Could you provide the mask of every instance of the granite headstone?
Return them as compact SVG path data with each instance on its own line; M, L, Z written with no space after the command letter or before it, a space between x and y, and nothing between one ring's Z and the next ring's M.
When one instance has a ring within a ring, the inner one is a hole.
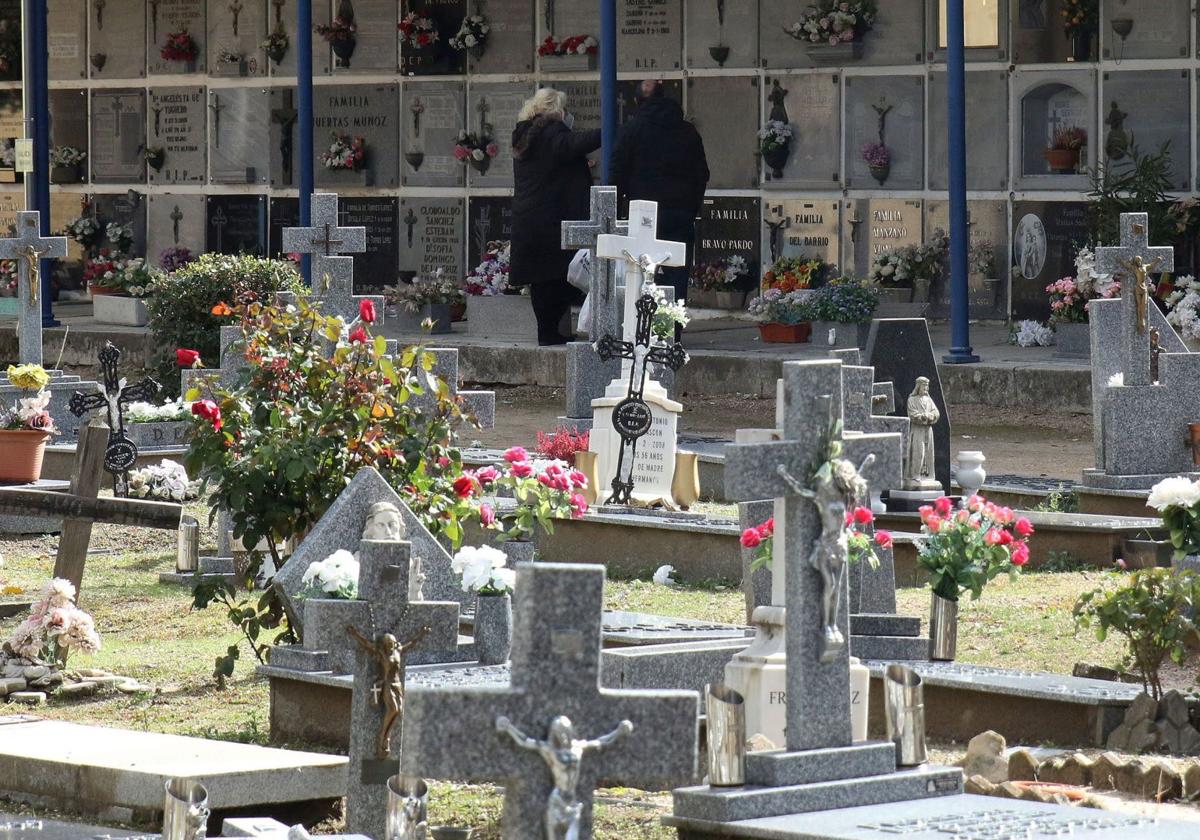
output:
M213 253L265 255L267 221L265 196L237 194L233 195L210 195L206 197L206 250Z

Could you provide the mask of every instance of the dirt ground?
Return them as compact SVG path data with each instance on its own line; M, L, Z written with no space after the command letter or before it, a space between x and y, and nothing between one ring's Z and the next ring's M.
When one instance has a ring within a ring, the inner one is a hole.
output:
M992 474L1010 474L1078 480L1083 469L1093 466L1091 418L1086 415L1051 413L1037 415L986 406L962 406L952 408L952 450L981 449L988 457L987 470ZM497 425L494 430L480 431L468 436L486 446L533 445L537 432L555 429L564 406L563 389L533 386L497 387ZM731 440L737 428L768 427L774 423L774 399L746 396L684 396L680 433Z

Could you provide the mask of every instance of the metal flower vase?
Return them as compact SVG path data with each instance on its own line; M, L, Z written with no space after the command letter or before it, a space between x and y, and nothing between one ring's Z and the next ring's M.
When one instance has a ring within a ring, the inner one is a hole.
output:
M932 592L929 623L930 645L930 659L937 661L953 661L956 656L958 613L959 604L957 600L946 599Z
M386 831L388 840L424 840L428 827L428 786L421 778L400 774L389 777L387 784L388 796Z
M925 717L923 699L923 684L920 675L908 666L893 664L887 667L884 677L884 697L887 737L895 744L897 753L896 762L898 766L905 767L917 766L926 762Z
M707 742L709 783L713 787L726 787L745 785L746 724L745 701L742 695L723 683L706 685Z
M513 620L511 598L509 594L502 595L478 595L476 599L474 634L477 658L481 665L492 665L503 664L509 660L512 643L512 624Z
M175 778L165 782L165 793L162 836L164 840L204 840L207 835L207 823L211 812L208 806L208 793L204 785L185 779Z

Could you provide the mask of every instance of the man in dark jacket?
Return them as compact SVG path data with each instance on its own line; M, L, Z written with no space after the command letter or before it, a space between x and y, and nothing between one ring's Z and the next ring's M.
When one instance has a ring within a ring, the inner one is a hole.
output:
M658 203L658 238L668 241L685 242L688 246L688 266L662 269L664 284L674 286L678 301L686 297L695 236L695 220L701 208L709 175L703 142L696 128L685 120L681 106L675 101L665 96L661 81L647 80L642 83L637 111L632 119L622 128L612 161L612 178L618 189L621 200L650 200Z

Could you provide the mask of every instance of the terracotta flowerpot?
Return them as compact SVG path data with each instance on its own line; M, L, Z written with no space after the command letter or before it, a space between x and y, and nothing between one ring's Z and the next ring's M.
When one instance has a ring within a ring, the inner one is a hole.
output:
M811 335L811 325L808 321L795 324L771 323L759 323L759 327L761 339L767 343L803 343L808 342Z
M35 482L40 478L45 447L50 436L47 432L27 430L2 430L0 434L0 483L13 483L22 484Z
M103 295L118 295L123 294L123 290L117 287L112 287L92 285L93 286L89 286L89 292L93 297Z
M1051 170L1056 174L1074 174L1078 165L1080 153L1078 149L1048 149L1044 150L1043 155Z

